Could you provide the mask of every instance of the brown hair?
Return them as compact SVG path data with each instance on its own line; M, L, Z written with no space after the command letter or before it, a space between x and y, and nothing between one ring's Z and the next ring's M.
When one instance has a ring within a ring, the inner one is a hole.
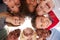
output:
M13 37L14 39L19 37L20 35L20 31L21 33L20 29L17 29L13 31L8 34L6 40L8 40L11 36L15 36Z
M41 38L46 39L46 37L50 36L51 34L51 30L41 29L36 29L36 32L40 39ZM47 34L47 35L46 36L46 34Z

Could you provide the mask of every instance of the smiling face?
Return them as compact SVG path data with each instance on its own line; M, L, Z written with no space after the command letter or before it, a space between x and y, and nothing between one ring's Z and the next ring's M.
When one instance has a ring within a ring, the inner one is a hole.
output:
M37 4L37 1L35 0L26 0L27 6L28 4L28 10L29 8L30 12L33 12L34 11Z
M38 5L36 9L37 15L44 15L46 13L42 10L44 9L40 6L42 5Z
M20 9L19 8L21 5L20 0L3 0L3 1L8 7L11 12L15 12L15 13L19 12Z
M24 37L29 40L32 40L33 32L34 31L30 28L27 28L23 30Z
M36 6L37 4L37 0L26 0L27 4L29 5Z
M41 17L39 16L37 17L36 18L35 22L36 26L34 26L38 29L43 29L48 28L49 24L50 26L52 22L51 21L49 18L42 16Z
M51 31L50 30L42 29L37 29L36 31L38 38L39 36L38 40L43 40L50 36L51 35Z
M13 31L8 34L7 39L8 40L18 40L18 38L20 35L20 29L17 29Z

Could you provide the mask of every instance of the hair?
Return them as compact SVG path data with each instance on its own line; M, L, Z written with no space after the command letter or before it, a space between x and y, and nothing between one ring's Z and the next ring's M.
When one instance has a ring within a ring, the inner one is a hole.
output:
M43 40L46 40L46 37L49 37L51 34L51 30L41 29L36 29L37 36L39 36L39 38L43 38ZM46 34L47 34L47 35L46 36Z
M28 35L33 35L34 32L32 28L27 28L23 30L23 33L26 37ZM30 33L28 34L27 35L27 31L30 31ZM25 33L26 33L26 34L25 35Z
M32 15L33 17L36 13L35 9L34 12L30 12L28 8L28 4L27 4L26 0L21 0L21 5L22 3L21 8L21 12L24 12L26 16L32 17Z
M7 6L7 10L10 14L14 16L15 15L19 16L19 15L23 14L21 15L25 15L23 11L22 13L23 6L23 2L24 1L20 0L21 6L18 8L20 9L18 13L11 12L10 8L6 5Z
M35 24L36 16L34 16L31 21L33 27L36 28L36 22Z
M34 17L33 15L31 22L33 27L36 29L36 18L39 17L45 17L43 15L41 16L35 15Z
M10 37L14 35L14 38L18 38L20 35L21 30L19 29L17 29L11 32L7 35L6 40L8 40Z

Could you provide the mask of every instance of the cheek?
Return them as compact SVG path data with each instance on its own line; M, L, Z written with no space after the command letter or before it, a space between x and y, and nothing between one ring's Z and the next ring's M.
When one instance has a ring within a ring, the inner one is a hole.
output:
M42 11L42 9L38 6L36 9L37 12Z
M30 0L26 0L26 3L29 4L30 4Z
M20 24L23 24L25 20L23 19L25 18L20 18L19 22L20 20Z
M37 29L41 28L41 22L37 21L36 24L36 28L39 28Z
M33 3L31 0L31 5L32 3L34 7L35 6L37 5L37 1L35 0L34 1Z

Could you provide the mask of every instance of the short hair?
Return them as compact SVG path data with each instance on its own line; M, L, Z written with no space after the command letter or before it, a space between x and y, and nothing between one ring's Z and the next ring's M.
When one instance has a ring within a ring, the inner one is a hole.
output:
M43 15L39 16L37 15L33 17L31 21L32 25L35 29L37 29L36 26L36 18L39 17L45 17ZM48 17L50 21L51 20L52 21L50 17Z
M36 18L39 17L45 17L43 15L41 16L35 15L34 17L33 15L31 22L33 27L36 29Z

